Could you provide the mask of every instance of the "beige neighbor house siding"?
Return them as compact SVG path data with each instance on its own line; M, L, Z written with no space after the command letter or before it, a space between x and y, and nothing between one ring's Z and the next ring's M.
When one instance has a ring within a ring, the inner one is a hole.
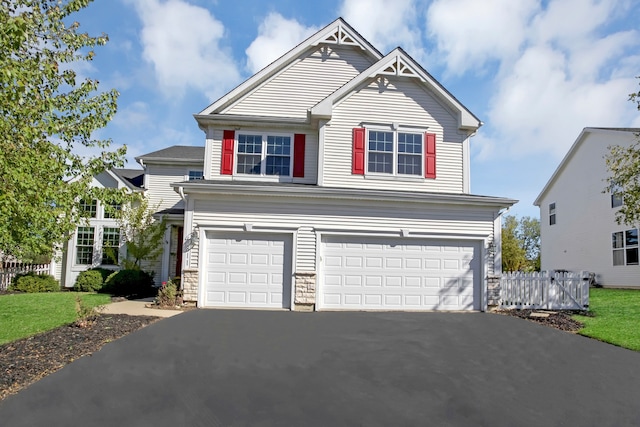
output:
M371 60L360 47L335 45L318 45L307 51L297 60L275 77L269 80L226 109L220 114L269 116L307 118L307 110L364 70L372 64Z
M182 165L176 166L147 164L146 188L145 194L149 200L149 206L158 210L177 208L184 208L184 204L180 197L170 186L171 183L185 181L189 170L202 170L202 164L190 166Z
M457 118L433 96L413 79L392 77L374 80L334 107L332 118L324 128L323 186L332 187L373 188L392 190L406 190L409 184L412 191L427 192L463 193L464 142L468 135L457 130ZM413 127L436 134L436 179L399 178L395 180L352 174L352 128L367 125L381 125L390 126L395 123L400 126Z
M236 134L244 130L250 132L281 133L302 133L306 135L305 140L305 166L304 177L292 178L291 182L303 184L316 184L318 173L318 136L317 131L310 131L297 130L289 132L282 129L264 127L248 128L249 127L238 130L235 130ZM209 172L210 179L218 180L225 179L231 180L236 178L231 175L220 175L221 165L223 129L216 129L210 128L208 134L212 137L207 139L206 144L211 149L206 151L211 153L211 161L206 163L211 165ZM253 178L244 176L240 179L251 179ZM265 180L262 178L255 178L255 180ZM234 158L234 167L237 164Z
M248 197L224 195L216 195L214 199L195 199L193 226L203 229L212 228L241 230L248 222L254 230L288 230L297 232L294 265L297 271L316 271L316 250L317 242L315 236L317 230L328 230L350 234L386 234L390 236L402 236L402 229L410 230L412 237L430 238L455 237L461 239L484 239L488 242L493 239L494 223L497 213L494 209L449 205L427 205L420 203L401 203L390 201L332 200L316 198L262 197ZM198 268L199 248L196 244L191 250L189 268ZM493 268L487 265L486 272Z

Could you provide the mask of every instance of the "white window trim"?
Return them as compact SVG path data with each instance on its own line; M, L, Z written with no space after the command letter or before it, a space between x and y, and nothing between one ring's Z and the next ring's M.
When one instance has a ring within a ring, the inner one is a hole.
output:
M184 180L187 181L192 181L203 180L205 179L204 174L204 170L202 169L188 169L186 175L185 173ZM203 175L200 178L190 179L190 174L193 172L199 172Z
M428 129L408 126L400 126L395 123L390 125L370 124L362 124L365 128L365 178L370 178L388 180L401 180L426 181L425 174L425 134ZM393 170L391 174L388 173L374 172L369 171L369 131L385 132L389 132L393 133ZM415 134L420 135L421 141L420 163L422 172L418 175L408 174L401 174L397 172L398 166L398 133Z
M118 258L119 262L126 257L126 246L124 243L124 238L121 227L114 222L112 223L105 223L102 221L97 222L93 222L88 225L81 227L89 227L94 229L93 244L92 262L88 264L81 264L77 262L77 253L79 246L77 243L79 227L76 228L73 239L73 248L72 271L80 271L82 269L105 266L106 267L114 267L114 264L102 264L103 252L103 248L104 228L116 228L120 229L118 252Z
M617 251L621 252L623 255L622 259L623 263L619 264L612 263L613 267L626 267L630 266L633 267L637 267L640 263L636 262L636 263L629 264L628 261L627 251L631 249L636 249L640 253L640 243L633 245L627 245L626 236L627 232L635 229L637 234L640 235L640 231L636 228L632 228L614 232L612 234L612 243L613 241L613 236L617 233L621 233L621 238L622 246L618 248L612 247L612 255Z
M295 137L293 133L271 132L267 131L263 132L238 130L235 132L234 151L233 178L237 180L255 180L281 182L289 182L293 181L293 169L294 151ZM237 172L238 162L238 150L239 144L238 139L240 135L256 135L261 136L262 140L261 165L261 174L243 174ZM282 137L288 137L290 140L289 167L289 175L267 175L264 173L266 168L266 161L267 139L269 136Z

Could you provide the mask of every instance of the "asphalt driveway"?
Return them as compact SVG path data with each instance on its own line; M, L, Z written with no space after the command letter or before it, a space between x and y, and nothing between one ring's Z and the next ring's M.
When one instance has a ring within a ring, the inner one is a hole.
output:
M640 425L640 354L508 316L479 313L301 313L258 311L195 310L154 324L110 344L92 356L83 358L0 403L0 425L10 426L308 426L441 426Z

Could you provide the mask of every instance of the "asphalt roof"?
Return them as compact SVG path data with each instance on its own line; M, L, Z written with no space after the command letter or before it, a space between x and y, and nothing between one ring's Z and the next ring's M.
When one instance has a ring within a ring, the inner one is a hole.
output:
M131 188L136 189L141 189L143 185L144 173L143 169L133 169L115 168L111 170L115 174L128 184Z
M169 147L163 149L139 156L134 159L139 160L139 159L146 160L153 159L160 160L168 160L172 159L177 160L183 160L204 161L204 152L205 148L202 146L184 146L177 145Z

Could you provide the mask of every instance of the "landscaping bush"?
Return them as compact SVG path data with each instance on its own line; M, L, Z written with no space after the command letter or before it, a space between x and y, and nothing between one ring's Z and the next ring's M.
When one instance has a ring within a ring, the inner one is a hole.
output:
M133 269L124 269L110 275L100 292L109 293L115 296L134 297L142 298L156 295L156 289L154 286L153 277L148 273L141 270Z
M9 289L11 291L16 291L29 293L46 292L55 292L60 291L60 285L53 276L46 274L38 274L31 272L24 274L19 274L15 276Z
M158 290L156 298L156 303L161 306L166 307L173 307L179 304L177 302L178 290L177 285L170 280L167 282L163 282L162 286Z
M95 267L88 270L91 271L96 271L100 273L102 278L103 283L107 281L108 277L114 273L114 270L109 269L100 267Z
M102 272L91 269L90 270L84 271L79 274L75 284L74 285L74 290L82 292L92 292L99 291L103 286L104 282Z

